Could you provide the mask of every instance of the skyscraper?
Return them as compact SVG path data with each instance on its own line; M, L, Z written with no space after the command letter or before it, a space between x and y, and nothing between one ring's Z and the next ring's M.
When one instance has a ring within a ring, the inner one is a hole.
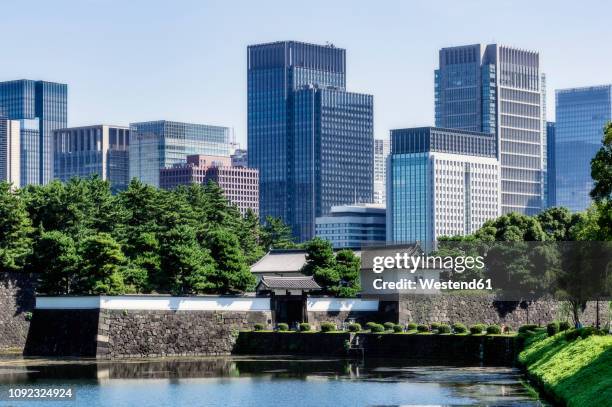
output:
M248 65L248 139L249 165L260 170L260 211L262 219L268 216L280 217L291 226L294 234L301 241L311 238L315 235L315 217L327 214L332 206L357 202L371 202L373 187L373 97L370 95L346 92L346 50L329 45L323 46L290 41L249 46L247 51Z
M374 198L373 202L379 204L386 204L386 163L390 150L390 144L389 140L375 139L374 143Z
M556 90L556 131L555 135L556 205L566 207L573 211L581 211L587 208L591 202L589 194L593 186L590 171L590 162L600 147L603 135L604 124L612 119L612 85L597 86Z
M104 125L67 128L54 131L54 177L64 182L74 177L86 178L96 174L102 179L109 181L114 192L125 189L129 182L129 129L125 127Z
M552 207L556 206L556 177L555 146L555 141L556 137L555 132L556 129L555 122L547 122L546 130L547 148L547 207Z
M495 135L497 142L497 154L501 168L501 203L502 213L518 212L530 215L538 213L545 203L545 181L546 139L543 126L545 122L543 77L540 72L538 53L495 44L485 45L476 44L441 49L439 55L439 68L435 72L435 116L436 126L482 132Z
M3 108L9 119L20 121L21 145L20 157L21 163L21 185L34 184L46 184L53 176L53 130L67 127L67 85L59 83L29 80L16 80L5 82L0 82L0 108Z
M5 181L10 183L17 188L20 186L20 130L19 121L10 120L5 116L0 108L0 182Z
M499 165L496 156L495 139L491 135L463 130L423 127L391 130L391 154L388 161L387 241L402 243L420 241L427 247L441 236L465 235L475 232L487 220L496 218L500 211L499 186Z
M130 179L135 177L146 183L158 187L160 186L159 177L161 169L184 163L188 155L213 155L230 157L230 129L226 127L214 126L202 124L185 123L162 120L158 121L135 123L130 124L129 172Z

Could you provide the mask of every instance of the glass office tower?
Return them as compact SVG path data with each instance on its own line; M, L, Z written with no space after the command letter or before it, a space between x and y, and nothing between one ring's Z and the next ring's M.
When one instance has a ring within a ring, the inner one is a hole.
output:
M165 121L158 121L134 123L130 124L129 169L130 178L137 178L144 182L159 188L160 169L170 167L176 164L184 164L188 155L213 155L230 157L230 128L210 125Z
M248 46L248 139L249 165L260 171L260 212L262 219L269 215L281 218L290 225L299 242L315 237L315 217L327 214L333 205L361 202L371 202L373 186L373 96L346 92L345 50L329 45L324 46L288 41Z
M20 121L21 135L21 185L34 184L45 184L53 178L53 130L67 127L67 85L53 82L26 80L14 80L16 81L0 82L0 108L3 108L9 119Z
M494 44L486 45L477 44L441 49L439 55L439 68L435 72L435 114L436 126L495 134L497 141L497 154L501 167L502 213L518 212L530 215L538 213L545 204L545 191L546 141L544 126L545 121L543 77L539 70L539 53Z
M547 122L546 128L547 150L547 186L548 190L547 201L547 206L552 207L556 206L556 178L555 147L555 131L556 129L555 122Z
M471 234L480 228L486 220L497 218L500 212L499 185L499 165L497 160L495 139L488 134L454 129L423 127L391 130L391 153L388 160L387 241L401 243L423 242L427 247L441 236L453 236Z
M590 162L600 147L603 136L603 129L605 124L612 119L612 85L598 86L556 90L556 131L555 135L556 191L556 205L566 207L573 211L581 211L587 208L591 202L589 194L593 186L590 171Z
M88 126L63 129L54 131L54 177L64 182L74 177L87 178L95 174L101 178L110 182L112 191L117 192L125 189L129 182L129 129L124 127L104 125Z
M11 184L16 188L20 187L20 125L19 121L13 120L9 120L0 107L0 182L5 181Z

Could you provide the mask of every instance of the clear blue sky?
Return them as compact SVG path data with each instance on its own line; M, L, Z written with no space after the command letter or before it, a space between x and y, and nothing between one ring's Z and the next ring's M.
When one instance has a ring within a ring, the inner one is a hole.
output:
M443 46L496 42L540 51L543 71L548 75L548 119L554 117L554 88L612 83L612 32L610 28L611 4L605 1L458 1L339 1L334 0L280 1L203 1L65 0L17 1L3 0L0 8L2 16L0 26L1 47L0 80L27 78L69 83L69 126L104 123L126 125L130 122L163 119L225 125L235 128L238 141L246 142L246 46L250 44L290 39L318 43L329 41L347 50L348 90L374 94L375 100L375 137L386 137L390 128L433 124L433 71L437 64L437 50Z

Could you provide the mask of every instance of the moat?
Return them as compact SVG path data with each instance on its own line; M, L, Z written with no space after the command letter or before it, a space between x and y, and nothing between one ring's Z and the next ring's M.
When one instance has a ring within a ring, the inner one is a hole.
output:
M297 404L307 406L321 405L348 406L446 405L481 405L536 406L546 405L535 392L525 385L526 380L519 370L512 367L472 366L384 359L349 360L344 359L269 357L217 357L115 361L24 359L7 356L0 358L0 394L6 395L8 388L31 386L58 387L73 387L76 399L64 402L52 401L33 403L38 406L80 406L95 407L105 405L122 406L147 405L182 406L256 406ZM29 404L0 399L0 406Z

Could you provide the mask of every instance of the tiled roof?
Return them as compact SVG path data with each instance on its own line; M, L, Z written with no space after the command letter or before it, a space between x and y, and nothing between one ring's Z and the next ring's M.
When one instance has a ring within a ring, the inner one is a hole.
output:
M292 272L299 273L306 262L306 251L302 249L276 249L269 252L257 262L251 266L251 273L288 273ZM361 253L358 249L354 251L356 256L360 257Z
M295 277L279 277L263 276L259 284L258 288L275 289L314 289L316 290L321 288L315 281L313 276Z

